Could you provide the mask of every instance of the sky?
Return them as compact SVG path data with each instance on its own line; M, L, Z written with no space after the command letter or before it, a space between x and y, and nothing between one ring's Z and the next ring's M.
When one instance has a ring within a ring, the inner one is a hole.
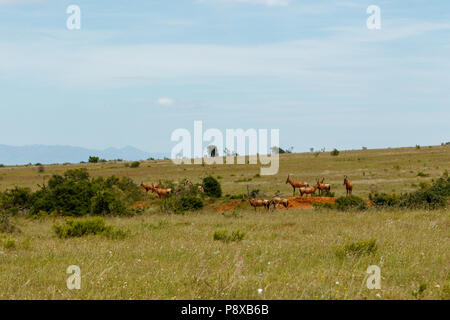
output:
M204 129L279 129L281 148L293 147L295 152L305 152L314 149L356 149L439 144L450 140L450 0L193 0L64 1L60 0L0 0L0 145L68 145L99 149L131 145L149 152L169 152L176 143L171 141L171 132L183 127L193 132L194 120L202 120ZM68 5L78 5L81 11L81 29L69 30L66 25ZM381 8L381 29L368 29L366 23L370 15L366 11L371 4Z

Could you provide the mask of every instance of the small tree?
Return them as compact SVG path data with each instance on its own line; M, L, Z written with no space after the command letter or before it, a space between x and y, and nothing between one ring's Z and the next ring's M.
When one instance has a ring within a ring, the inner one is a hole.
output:
M335 148L331 153L332 156L338 156L340 152Z
M207 196L217 198L221 197L222 193L221 186L219 182L214 177L210 176L207 177L203 179L203 184L204 192Z
M140 162L139 161L135 161L131 163L130 166L132 168L138 168L140 166Z
M99 157L95 156L90 156L88 162L91 163L98 163L99 161Z

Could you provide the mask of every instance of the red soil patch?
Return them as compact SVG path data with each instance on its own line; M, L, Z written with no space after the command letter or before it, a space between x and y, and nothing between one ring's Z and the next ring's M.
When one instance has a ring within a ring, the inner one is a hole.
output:
M313 203L327 203L334 204L336 199L335 197L309 197L304 196L306 197L292 197L288 198L289 202L289 208L300 209L312 209L313 207Z
M229 211L233 209L235 207L245 201L243 200L240 200L236 201L232 201L217 208L217 212Z
M289 205L288 209L313 209L313 203L327 203L334 204L336 197L311 197L291 197L287 198L289 201ZM244 202L244 200L237 201L232 201L228 203L217 208L217 212L227 211L231 210L238 205ZM280 209L286 209L282 205L278 205L277 208Z
M142 202L133 204L130 208L133 209L138 209L146 207L150 205L151 203L148 201L144 202Z

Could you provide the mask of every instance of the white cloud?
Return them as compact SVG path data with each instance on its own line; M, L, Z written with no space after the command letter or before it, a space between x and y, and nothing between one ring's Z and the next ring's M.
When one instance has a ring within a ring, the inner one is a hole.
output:
M175 101L173 99L166 97L162 97L157 100L157 102L158 104L164 106L169 106L173 105Z
M153 84L165 79L174 79L182 82L188 79L218 77L293 77L318 82L344 83L342 79L348 79L352 84L376 77L385 70L399 70L405 64L398 64L399 56L386 56L383 49L384 42L423 35L428 32L449 30L449 24L411 23L393 26L386 21L381 31L373 32L364 28L328 28L331 36L315 39L247 46L196 44L163 44L117 45L87 44L83 37L69 38L65 34L45 32L46 38L25 43L11 42L0 42L0 78L9 81L17 81L69 87L90 87L103 88ZM419 62L441 75L442 67L449 64L448 49L442 44L443 49ZM402 59L408 59L408 65L413 66L417 65L419 55L412 53ZM159 98L157 104L168 106L175 102L169 98ZM87 39L96 39L95 35L90 35Z

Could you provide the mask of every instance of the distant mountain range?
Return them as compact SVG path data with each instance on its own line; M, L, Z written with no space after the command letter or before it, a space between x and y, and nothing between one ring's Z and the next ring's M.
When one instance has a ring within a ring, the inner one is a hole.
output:
M123 148L108 148L104 150L97 150L71 146L52 146L42 145L16 146L0 145L0 164L9 165L19 165L31 163L33 164L38 163L46 164L61 163L78 163L82 161L87 162L90 156L97 156L102 159L109 160L121 159L126 161L139 160L144 160L150 158L161 159L168 155L161 153L149 153L131 146L127 146Z

